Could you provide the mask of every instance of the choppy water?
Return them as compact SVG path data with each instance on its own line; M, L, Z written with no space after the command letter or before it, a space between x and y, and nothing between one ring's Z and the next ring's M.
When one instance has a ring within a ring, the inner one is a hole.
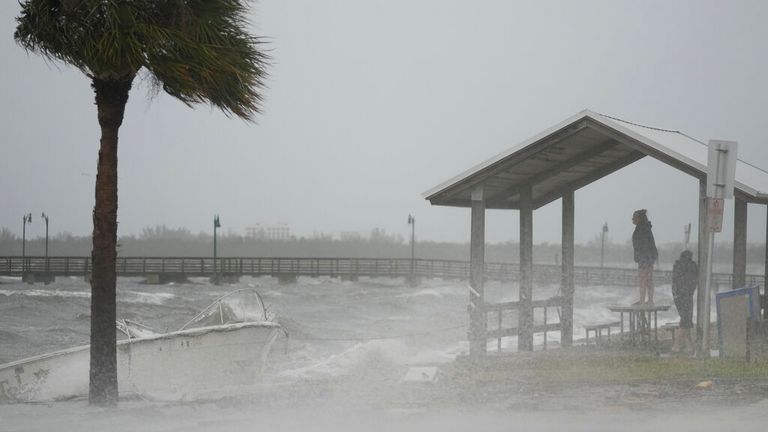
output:
M258 288L271 314L288 330L290 337L276 341L262 385L249 397L185 404L160 404L149 401L125 401L118 412L88 407L84 401L62 402L46 405L0 405L0 430L56 430L65 425L67 430L255 430L265 428L283 430L465 430L480 421L481 430L509 430L507 413L477 411L484 401L505 395L482 395L478 401L458 399L447 387L437 390L401 382L410 367L418 365L448 365L468 348L466 341L468 292L464 281L425 280L419 287L410 288L401 280L376 279L345 282L333 279L300 278L297 284L281 285L272 278L243 278L238 284L215 286L202 279L183 284L145 285L138 279L118 279L118 317L136 320L160 330L176 330L220 295L237 288ZM90 287L80 278L59 278L54 285L25 285L14 279L0 279L0 363L88 342ZM635 289L620 287L577 287L575 302L575 338L583 337L584 324L617 319L605 306L634 301ZM489 283L485 290L489 302L517 300L515 284ZM526 413L514 411L514 421L534 421L543 431L563 426L550 416ZM574 430L611 430L611 421L598 428L593 421L582 417L583 429L572 423ZM556 286L538 286L533 297L545 298L558 294ZM656 295L656 303L672 303L668 286L659 286ZM674 309L659 316L660 322L678 320ZM502 348L513 351L517 341L511 337ZM558 341L559 334L551 333L548 341Z
M234 289L252 287L260 292L269 311L289 332L289 338L278 341L269 370L278 376L302 378L341 374L363 361L367 353L378 353L399 365L448 362L467 350L466 335L468 323L467 307L468 295L465 281L424 280L419 287L410 288L400 279L381 279L346 282L335 279L300 278L296 284L280 285L275 278L244 278L237 284L217 286L202 278L182 284L154 285L143 284L141 279L118 279L118 317L139 321L161 331L177 330L200 310L221 295ZM28 285L11 278L0 279L0 364L57 349L88 343L89 325L90 286L80 278L59 278L51 285ZM615 319L605 305L632 301L635 291L625 287L577 288L574 313L576 338L583 332L583 324ZM486 288L488 302L517 300L518 292L515 284L490 283ZM546 298L558 294L558 286L540 286L535 289L535 298ZM671 302L669 287L658 287L657 302ZM505 344L506 349L514 349L516 341L511 337ZM674 320L677 316L672 312L659 318ZM551 333L548 340L557 342L559 334Z

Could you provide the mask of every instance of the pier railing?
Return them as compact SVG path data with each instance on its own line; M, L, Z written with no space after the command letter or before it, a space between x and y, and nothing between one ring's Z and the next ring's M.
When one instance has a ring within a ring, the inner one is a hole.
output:
M129 277L160 275L196 277L235 276L279 276L380 277L404 277L458 279L469 279L469 265L467 261L396 258L355 258L227 257L214 260L210 257L119 257L116 261L117 276ZM47 274L53 276L85 276L91 273L91 257L71 257L7 256L0 258L0 275L17 277L26 274ZM607 285L630 286L637 285L637 270L633 268L603 268L577 265L574 269L574 283L581 285ZM519 265L510 263L485 263L485 276L487 280L519 280ZM533 281L545 283L559 283L561 276L561 267L557 265L534 264ZM654 279L657 284L671 284L671 270L655 270ZM713 284L731 286L732 275L727 273L714 273ZM751 274L746 277L746 285L764 285L764 276Z

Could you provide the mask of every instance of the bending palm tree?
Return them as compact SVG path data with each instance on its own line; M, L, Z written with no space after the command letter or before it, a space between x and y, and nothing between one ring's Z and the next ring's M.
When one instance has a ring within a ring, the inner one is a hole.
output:
M259 48L260 41L246 33L246 0L23 0L14 38L22 47L50 59L70 64L78 68L91 79L95 97L101 134L95 193L91 292L91 350L89 402L98 405L115 405L118 399L115 332L116 304L117 166L118 133L133 80L142 70L160 88L188 105L207 102L229 114L249 120L258 110L266 60Z

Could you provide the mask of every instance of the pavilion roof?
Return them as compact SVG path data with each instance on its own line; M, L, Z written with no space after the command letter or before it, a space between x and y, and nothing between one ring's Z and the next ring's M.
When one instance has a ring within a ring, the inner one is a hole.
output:
M559 198L565 192L576 190L637 161L645 156L649 156L702 180L706 180L708 151L706 144L678 131L645 126L590 111L584 110L510 149L446 181L424 193L424 197L434 205L471 207L471 191L478 185L483 185L487 209L519 209L520 190L531 185L533 207L538 208ZM737 163L734 194L749 202L768 203L768 172L739 159Z

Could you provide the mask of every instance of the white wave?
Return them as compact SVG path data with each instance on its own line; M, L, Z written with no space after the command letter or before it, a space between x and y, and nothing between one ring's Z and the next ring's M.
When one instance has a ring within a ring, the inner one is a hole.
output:
M165 303L169 300L175 297L175 295L171 293L161 292L152 293L137 291L131 291L125 294L128 298L124 301L131 303L138 303L160 305Z
M617 320L620 317L615 313L610 311L606 305L603 307L595 307L588 309L574 310L574 328L576 328L585 325L589 325L597 323L613 321Z
M282 378L297 379L305 379L325 377L338 377L361 371L368 371L375 375L383 364L387 364L393 367L400 367L412 365L435 364L449 363L455 360L457 356L467 352L468 348L468 343L464 341L457 341L454 345L444 348L426 348L409 346L400 339L384 339L358 343L341 352L329 355L319 360L309 360L318 353L308 347L301 352L305 365L281 371L277 375ZM308 359L311 364L306 364Z
M0 281L9 282L22 282L22 278L21 277L7 276L0 276Z
M412 364L414 365L421 364L448 363L454 361L456 357L466 352L468 348L468 343L460 342L455 345L447 349L427 349L421 350L410 356L408 360L405 364Z
M0 289L0 295L4 295L8 296L15 295L19 295L31 297L56 297L79 298L90 298L90 291L73 291L51 290L36 289L14 290L4 290Z
M298 282L302 285L314 286L321 285L334 284L338 282L334 279L326 276L322 276L318 277L309 278L305 277L300 277Z
M364 342L356 344L344 351L327 357L310 365L280 372L279 376L299 379L326 376L340 376L348 373L371 357L384 358L394 363L406 364L402 359L407 357L407 348L402 341L390 339Z
M212 279L207 276L191 276L186 279L191 283L199 285L210 285L211 280Z
M407 298L422 297L429 296L427 297L443 298L443 294L436 289L422 289L412 293L406 293L397 295L396 297L401 298Z
M435 290L440 293L445 297L458 296L462 297L466 295L467 291L467 287L466 283L461 285L446 285L442 283L441 284L430 286L428 287Z

